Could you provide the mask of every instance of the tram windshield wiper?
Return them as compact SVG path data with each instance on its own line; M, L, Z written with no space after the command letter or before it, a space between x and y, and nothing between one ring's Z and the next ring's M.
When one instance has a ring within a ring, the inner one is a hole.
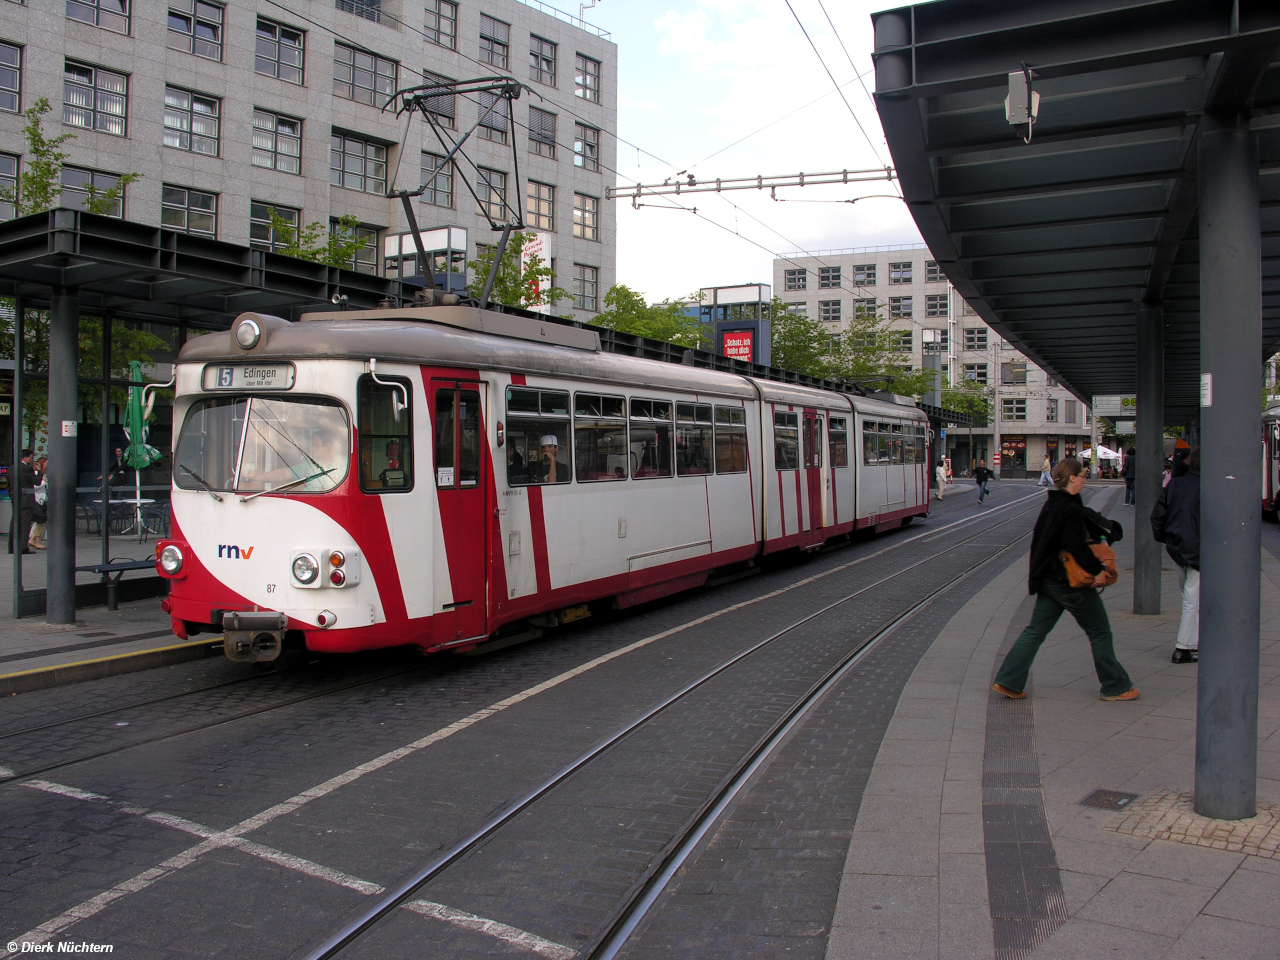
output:
M211 496L218 502L222 502L223 498L217 493L205 479L187 466L180 464L179 467L194 479Z
M332 467L320 471L310 476L293 480L278 487L262 490L239 499L241 503L247 502L267 493L278 493L313 481L334 472L338 468Z

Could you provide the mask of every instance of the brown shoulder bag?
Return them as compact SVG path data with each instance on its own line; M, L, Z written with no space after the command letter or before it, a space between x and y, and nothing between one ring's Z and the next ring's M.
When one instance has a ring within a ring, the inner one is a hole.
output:
M1096 576L1084 570L1069 551L1061 549L1059 556L1067 574L1069 586L1076 589L1089 587L1104 588L1118 582L1118 571L1116 565L1116 555L1110 546L1104 543L1093 543L1088 546L1105 569Z

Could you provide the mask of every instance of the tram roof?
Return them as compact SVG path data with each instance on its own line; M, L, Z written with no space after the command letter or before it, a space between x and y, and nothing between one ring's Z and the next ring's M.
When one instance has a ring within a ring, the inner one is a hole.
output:
M1166 414L1173 423L1198 407L1200 322L1197 143L1204 115L1243 115L1259 139L1264 357L1280 344L1280 3L1251 0L941 0L874 13L877 106L905 199L928 246L953 285L986 322L1080 397L1136 392L1136 311L1143 302L1164 304ZM1031 66L1040 110L1028 145L1005 118L1008 73Z

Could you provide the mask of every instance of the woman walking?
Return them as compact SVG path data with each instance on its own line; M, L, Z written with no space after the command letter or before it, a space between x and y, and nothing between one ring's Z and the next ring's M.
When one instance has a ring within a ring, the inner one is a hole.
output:
M1106 569L1088 547L1089 525L1104 535L1113 533L1114 528L1101 529L1096 522L1111 523L1097 514L1089 518L1080 496L1086 480L1081 463L1073 458L1064 458L1053 470L1054 489L1050 489L1034 528L1030 555L1029 592L1037 597L1031 621L1014 643L1004 661L991 689L1008 698L1023 699L1031 665L1042 643L1065 610L1071 613L1089 638L1095 668L1101 687L1102 701L1135 700L1140 695L1114 654L1114 641L1104 605L1095 587L1071 588L1059 552L1066 549L1083 569L1097 578Z
M939 501L943 501L944 492L947 482L947 473L945 460L939 460L935 471L936 489L936 497Z

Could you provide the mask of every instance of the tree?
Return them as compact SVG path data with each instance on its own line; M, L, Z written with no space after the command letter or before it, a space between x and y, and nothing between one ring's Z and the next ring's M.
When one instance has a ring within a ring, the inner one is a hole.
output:
M942 392L942 408L962 413L971 414L975 426L983 426L991 421L991 390L971 379L966 378L954 387L944 388Z
M272 206L269 213L273 235L279 237L280 245L275 252L295 258L336 267L349 267L357 253L368 244L368 240L357 235L359 220L353 215L343 215L330 228L320 221L296 227Z
M53 208L62 195L62 171L67 155L60 147L67 141L75 138L75 134L65 133L55 137L47 137L43 130L43 118L51 110L48 98L39 98L25 113L27 123L23 130L27 148L23 168L15 187L0 190L0 203L12 203L16 217L43 212ZM94 214L109 214L122 197L127 186L141 178L141 174L127 173L119 176L115 186L105 191L98 191L91 186L84 202L84 210Z
M592 323L623 333L651 338L686 347L699 348L709 345L703 326L698 316L690 316L682 304L665 300L661 304L649 305L640 292L620 284L612 286L606 293L604 299L606 310L597 315ZM702 299L698 294L693 300Z
M571 296L567 290L552 285L553 273L540 257L532 256L522 268L522 250L534 237L534 233L512 232L507 242L490 297L490 301L508 306L524 308L554 304ZM473 272L474 278L467 288L468 295L475 299L480 299L493 262L495 248L481 250L478 259L469 261L468 266Z

